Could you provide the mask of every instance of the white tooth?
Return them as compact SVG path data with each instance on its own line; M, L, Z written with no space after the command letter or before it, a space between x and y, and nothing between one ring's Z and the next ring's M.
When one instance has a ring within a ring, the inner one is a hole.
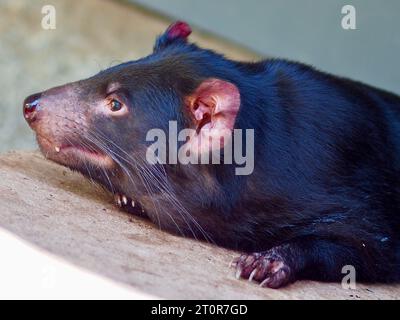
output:
M121 207L121 198L119 194L116 194L115 197L115 201L118 206Z
M127 205L128 201L126 196L124 196L126 195L122 196L122 201L124 205Z
M132 207L135 207L135 201L133 199L131 203Z
M145 213L145 210L143 209L140 211L143 213Z
M60 151L60 147L55 147L55 150L58 154Z

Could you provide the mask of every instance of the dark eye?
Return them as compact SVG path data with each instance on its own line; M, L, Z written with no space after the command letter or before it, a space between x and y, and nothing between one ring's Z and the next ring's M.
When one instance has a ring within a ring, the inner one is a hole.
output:
M122 103L115 99L112 99L109 104L111 111L115 112L121 110L122 108Z

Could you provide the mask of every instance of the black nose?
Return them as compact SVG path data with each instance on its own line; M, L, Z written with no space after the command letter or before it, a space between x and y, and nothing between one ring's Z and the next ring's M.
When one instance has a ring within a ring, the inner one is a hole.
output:
M41 93L37 93L39 94L34 94L26 98L23 105L23 110L24 116L26 120L29 124L35 121L37 112L40 107L40 101Z

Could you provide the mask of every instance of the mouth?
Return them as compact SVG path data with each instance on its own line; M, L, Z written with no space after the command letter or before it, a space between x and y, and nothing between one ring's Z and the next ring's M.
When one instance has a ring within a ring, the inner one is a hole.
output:
M83 144L79 142L61 141L53 141L41 135L37 135L37 138L39 146L46 158L66 166L77 166L82 162L89 163L95 166L110 169L114 167L114 162L112 158L101 150L96 146L87 143Z
M65 166L75 169L82 168L82 163L89 163L98 167L108 169L112 169L116 166L114 160L108 155L100 150L96 146L85 143L85 146L78 142L71 143L70 141L53 141L43 135L37 134L38 143L42 152L48 159ZM125 211L138 216L145 217L147 216L146 211L139 201L120 193L114 193L114 200L117 206Z

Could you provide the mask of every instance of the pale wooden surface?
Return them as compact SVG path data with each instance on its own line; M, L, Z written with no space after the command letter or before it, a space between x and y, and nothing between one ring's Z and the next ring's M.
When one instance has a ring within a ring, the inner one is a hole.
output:
M113 205L111 195L92 185L80 175L45 160L39 153L19 152L12 152L0 156L0 227L9 230L15 235L76 265L84 268L94 273L117 281L146 294L161 298L178 299L333 299L395 299L400 297L400 286L368 285L358 284L357 291L343 290L339 284L328 284L306 281L302 281L283 289L277 290L259 288L256 284L234 278L233 270L227 267L236 253L191 240L173 236L160 231L150 223L120 211Z
M31 243L0 227L0 250L1 254L0 279L0 300L8 300L13 299L22 300L38 300L53 300L66 299L81 300L92 299L129 300L156 299L158 298L144 293L136 289L131 286L125 285L81 267L67 261L61 257L51 253L46 250L31 244Z

